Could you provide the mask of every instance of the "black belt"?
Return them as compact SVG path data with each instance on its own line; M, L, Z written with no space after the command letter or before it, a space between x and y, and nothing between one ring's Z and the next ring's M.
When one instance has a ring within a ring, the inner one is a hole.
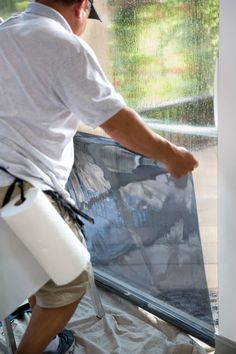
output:
M81 217L85 219L89 222L93 224L94 224L94 219L83 212L75 206L66 201L58 192L50 190L47 190L43 192L45 193L51 197L56 203L58 207L62 214L62 209L64 208L76 223L78 223L81 228L82 228L84 224L83 223L80 218Z
M89 222L94 224L94 219L84 213L75 206L72 205L63 198L58 192L50 190L47 190L43 192L45 193L51 197L56 203L62 215L62 209L66 210L70 216L76 223L82 229L84 225L80 218L81 217L85 219ZM5 195L2 203L2 207L8 203L16 186L20 187L20 198L21 202L24 202L25 198L24 193L24 181L21 179L13 175L8 171L4 168L0 166L0 169L12 176L14 179L13 183L9 186Z

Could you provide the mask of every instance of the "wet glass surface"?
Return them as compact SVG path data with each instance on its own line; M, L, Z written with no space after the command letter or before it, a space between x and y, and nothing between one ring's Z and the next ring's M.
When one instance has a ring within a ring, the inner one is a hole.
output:
M213 124L213 109L212 102L215 61L217 57L218 47L219 0L188 0L182 1L178 0L158 1L147 0L135 1L124 1L108 1L109 27L109 33L110 39L109 46L110 76L115 86L127 100L128 104L139 110L145 117L162 120L169 123L173 122L193 124L203 126Z

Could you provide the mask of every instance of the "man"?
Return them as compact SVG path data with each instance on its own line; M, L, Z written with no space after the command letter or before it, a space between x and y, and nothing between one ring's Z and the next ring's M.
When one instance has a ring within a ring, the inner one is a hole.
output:
M175 177L180 177L197 167L197 162L193 155L182 147L178 147L150 130L135 111L126 106L121 96L117 94L103 73L92 50L79 36L84 32L89 17L99 19L91 0L42 0L29 4L25 12L6 21L0 25L0 107L0 168L0 202L2 202L9 186L14 180L14 176L22 179L26 189L33 185L45 190L55 190L63 197L69 199L65 186L74 161L73 148L73 137L78 129L80 120L93 127L101 126L107 134L127 148L164 163L168 171ZM32 308L31 320L16 353L21 354L60 353L72 353L73 349L74 339L71 333L63 330L76 308L87 288L88 278L88 270L80 277L70 284L59 288L51 280L29 300ZM78 232L78 237L83 237Z

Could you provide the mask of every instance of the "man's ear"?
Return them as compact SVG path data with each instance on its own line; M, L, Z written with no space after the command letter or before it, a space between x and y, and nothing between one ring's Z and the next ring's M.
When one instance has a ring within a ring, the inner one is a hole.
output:
M74 4L74 8L75 12L77 18L81 18L79 17L84 16L84 12L86 15L87 5L87 1L89 0L80 0L82 1L78 1Z

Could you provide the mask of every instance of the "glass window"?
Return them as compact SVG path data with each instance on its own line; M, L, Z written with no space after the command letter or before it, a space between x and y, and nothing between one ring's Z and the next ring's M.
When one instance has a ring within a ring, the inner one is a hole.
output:
M217 215L216 211L217 201L217 131L214 119L214 80L218 49L219 0L167 0L113 1L102 1L101 14L104 21L103 25L93 23L90 28L91 36L86 37L98 54L105 70L115 87L125 98L128 104L137 110L152 129L176 143L192 150L198 157L200 164L198 169L194 172L193 177L198 215L201 244L206 275L213 313L214 325L218 325L217 296ZM169 304L174 303L177 295L173 289L168 295ZM101 37L94 40L93 35L93 29L96 25L98 34L104 33Z
M212 102L214 73L218 47L218 10L219 5L217 0L199 1L194 0L182 1L177 0L161 1L141 0L143 1L108 1L108 9L110 17L110 34L109 50L110 76L113 83L126 99L127 103L142 113L144 117L179 124L184 123L202 126L214 125Z

